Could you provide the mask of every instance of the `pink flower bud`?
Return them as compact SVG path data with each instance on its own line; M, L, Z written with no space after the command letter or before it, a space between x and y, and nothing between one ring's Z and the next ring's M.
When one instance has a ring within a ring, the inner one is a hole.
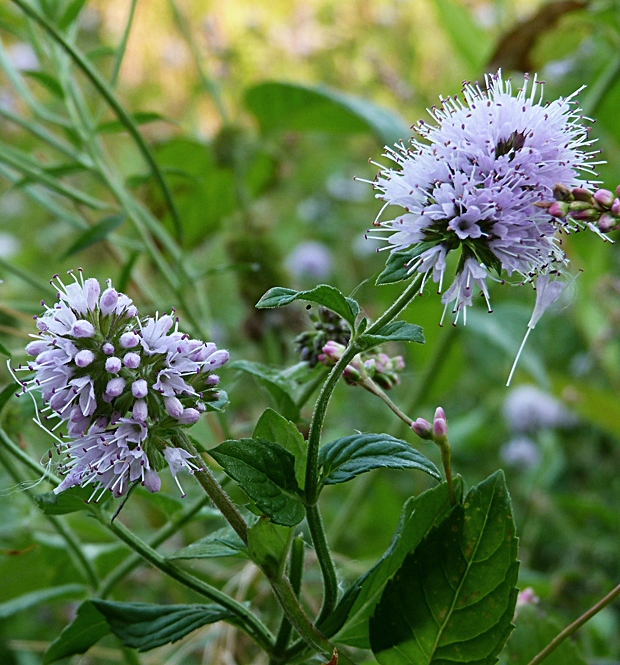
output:
M140 355L136 353L130 352L125 355L123 359L124 365L130 369L136 369L140 364L141 360Z
M126 318L131 318L137 316L138 311L136 307L134 305L130 305L127 309L125 314Z
M113 313L117 305L118 301L118 293L115 289L110 287L111 288L106 289L101 296L100 303L100 310L103 315L108 315Z
M106 396L111 397L116 397L120 395L123 391L125 386L125 380L119 376L108 381L105 392Z
M33 356L37 356L48 349L48 342L44 340L36 340L31 342L26 346L26 350L29 355Z
M437 407L434 417L433 426L433 438L436 442L446 438L447 434L447 423L445 413L442 407Z
M126 349L133 348L139 344L140 339L138 335L133 331L129 331L121 335L120 340L120 344L122 348Z
M138 379L132 383L131 388L133 396L139 399L146 397L148 393L148 385L145 379Z
M416 434L421 438L427 440L432 439L432 427L429 422L422 418L418 418L412 423L411 427L415 434Z
M614 194L610 191L606 189L599 189L593 194L593 199L600 205L605 208L610 208L614 200Z
M72 335L77 338L89 338L94 336L95 330L93 326L89 321L83 320L78 320L73 325L71 329Z
M132 415L135 420L142 423L146 422L148 415L148 410L146 402L142 398L135 401L132 411Z
M618 224L618 219L612 215L608 213L604 213L598 221L598 227L602 233L606 233L612 230L615 225Z
M582 201L591 202L592 196L591 192L584 188L572 188L572 194L575 200Z
M558 218L564 218L568 212L568 203L561 201L556 201L549 207L548 212L551 216Z
M616 198L613 202L611 208L611 213L615 216L620 216L620 199Z
M198 421L200 417L200 412L193 408L186 408L178 419L180 424L191 425Z
M120 370L122 365L121 361L118 357L114 357L107 358L105 363L105 367L106 371L113 374L117 374Z
M103 353L106 355L110 356L114 354L114 347L111 343L107 342L103 344L102 349Z
M75 357L75 362L78 367L82 368L86 367L92 363L95 357L94 353L91 351L86 349L78 352Z
M149 469L151 470L146 471L144 478L143 485L149 492L154 493L160 491L161 487L161 480L158 475L156 471Z
M229 359L229 351L221 349L215 352L209 356L205 363L206 366L210 369L217 369L224 365Z

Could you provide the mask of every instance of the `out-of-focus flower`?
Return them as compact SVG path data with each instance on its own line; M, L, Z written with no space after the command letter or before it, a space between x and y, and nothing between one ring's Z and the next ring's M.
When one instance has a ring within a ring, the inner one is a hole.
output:
M500 457L507 465L526 469L531 468L537 465L540 459L540 451L536 443L526 436L521 435L512 439L500 449Z
M561 402L552 396L531 385L521 385L510 391L504 403L503 411L505 419L512 430L516 432L532 432L540 429L573 426L577 419L567 410Z
M10 233L4 232L0 232L0 258L7 259L15 255L20 250L20 243L17 237Z
M562 269L567 260L555 236L556 232L573 228L535 204L550 199L556 182L570 188L586 185L580 172L593 173L593 152L584 151L592 144L572 96L542 104L542 90L535 79L529 92L527 77L523 88L513 95L510 81L503 81L499 73L486 78L486 89L467 83L463 90L463 100L456 97L442 100L441 107L432 109L431 114L438 125L430 126L422 121L415 127L425 142L413 139L411 148L401 144L385 154L397 164L398 169L382 168L373 184L379 198L385 201L378 218L387 206L397 205L406 211L392 220L375 223L386 233L391 250L408 252L408 271L423 273L422 287L430 275L442 293L451 251L460 253L455 276L442 298L445 308L452 304L456 323L462 311L465 320L467 307L471 306L475 287L482 293L490 310L486 277L498 281L502 272L518 275L526 281Z
M39 69L39 62L36 53L30 44L23 42L18 42L9 47L7 50L8 55L11 62L16 69L23 71Z
M299 279L308 278L315 280L324 280L332 273L332 258L331 253L327 247L322 243L314 241L308 241L300 244L296 246L285 260L286 267L290 274Z
M140 318L130 298L115 290L109 280L103 294L98 280L84 279L81 275L67 286L56 276L52 283L59 288L58 302L37 319L39 334L27 347L27 353L35 358L23 370L35 373L33 378L22 382L24 392L41 392L46 411L66 425L70 440L58 439L57 450L65 458L59 469L66 476L55 493L76 485L95 485L93 496L101 489L100 498L107 489L117 496L125 494L130 484L138 480L151 491L159 489L160 483L156 477L163 464L169 446L178 449L184 440L182 428L195 422L210 402L221 397L215 389L220 378L212 373L228 361L228 352L217 348L215 344L193 339L178 330L178 323L169 315Z

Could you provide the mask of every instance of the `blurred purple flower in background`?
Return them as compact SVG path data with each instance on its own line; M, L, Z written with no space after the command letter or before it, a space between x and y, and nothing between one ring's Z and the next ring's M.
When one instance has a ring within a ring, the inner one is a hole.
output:
M331 274L333 262L331 253L327 247L322 243L315 241L310 241L299 244L295 247L285 260L285 264L287 269L291 275L298 279L310 278L314 280L324 280Z

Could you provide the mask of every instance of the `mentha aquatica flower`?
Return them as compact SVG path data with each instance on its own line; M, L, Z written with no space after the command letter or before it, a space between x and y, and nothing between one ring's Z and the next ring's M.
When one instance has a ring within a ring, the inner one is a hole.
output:
M220 398L216 388L220 378L212 372L227 362L228 352L217 348L215 344L193 339L178 329L178 322L170 315L141 318L131 300L114 289L109 280L104 291L94 278L84 280L81 274L67 286L56 276L52 283L58 288L58 302L36 319L39 333L26 349L34 359L23 370L35 373L33 378L22 382L24 392L40 391L47 412L60 420L52 430L64 425L68 436L59 436L56 447L64 459L59 468L64 478L56 493L76 485L95 485L93 495L110 490L115 497L125 494L131 483L138 481L151 491L158 491L161 484L157 472L167 461L175 478L181 467L191 472L198 468L182 448L184 437L183 427L195 423L211 402Z
M485 88L469 84L464 85L462 100L456 96L442 101L440 108L429 110L437 125L419 122L415 129L422 139L412 139L410 148L402 145L387 149L386 155L397 164L395 169L382 167L373 184L378 198L386 201L379 215L389 206L400 206L405 212L388 221L376 222L376 234L385 231L391 252L404 252L403 260L411 273L422 273L422 290L429 276L438 284L445 310L452 304L456 323L462 311L464 320L477 286L491 311L486 278L499 279L504 270L508 276L519 275L521 281L530 281L538 275L556 274L568 263L555 233L574 229L574 225L550 215L540 204L553 199L553 188L559 183L567 188L584 187L587 183L582 174L594 174L590 139L572 95L549 103L542 103L542 88L535 79L529 91L527 76L523 87L513 96L510 80L504 81L499 73L485 78ZM454 277L445 292L449 254L459 253Z

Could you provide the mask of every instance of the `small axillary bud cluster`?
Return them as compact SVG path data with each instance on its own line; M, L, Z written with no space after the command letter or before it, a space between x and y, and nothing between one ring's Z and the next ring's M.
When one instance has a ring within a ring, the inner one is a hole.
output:
M584 224L602 233L606 233L620 229L620 185L616 189L616 194L606 189L598 189L593 192L581 187L570 189L558 183L552 190L556 201L545 201L535 204L539 207L546 209L551 216L557 219L574 221L577 225Z
M47 413L60 421L52 430L65 423L69 439L58 438L57 450L65 459L59 470L65 477L55 493L76 485L95 484L95 492L110 490L115 497L125 494L131 483L139 480L149 491L159 491L161 482L157 473L167 462L177 483L176 473L182 468L192 472L198 468L182 448L184 438L183 427L194 424L212 401L220 398L216 388L220 378L212 372L227 362L229 354L215 345L197 340L178 330L178 322L170 315L140 318L130 298L114 289L109 279L103 293L97 279L84 279L81 275L67 286L56 275L52 284L58 288L58 302L36 318L39 334L25 349L35 359L20 369L35 373L31 380L22 382L23 392L40 391Z
M372 381L382 389L389 390L400 382L399 372L403 370L405 366L402 356L391 357L384 353L375 351L368 354L357 354L345 368L343 372L343 378L350 385L360 385L364 387L365 382ZM328 367L333 367L340 359L347 348L343 345L330 340L324 346L317 360Z
M418 418L412 423L411 428L416 435L423 439L433 441L439 445L444 444L447 440L447 419L444 411L442 407L437 407L434 416L433 425L423 418Z

